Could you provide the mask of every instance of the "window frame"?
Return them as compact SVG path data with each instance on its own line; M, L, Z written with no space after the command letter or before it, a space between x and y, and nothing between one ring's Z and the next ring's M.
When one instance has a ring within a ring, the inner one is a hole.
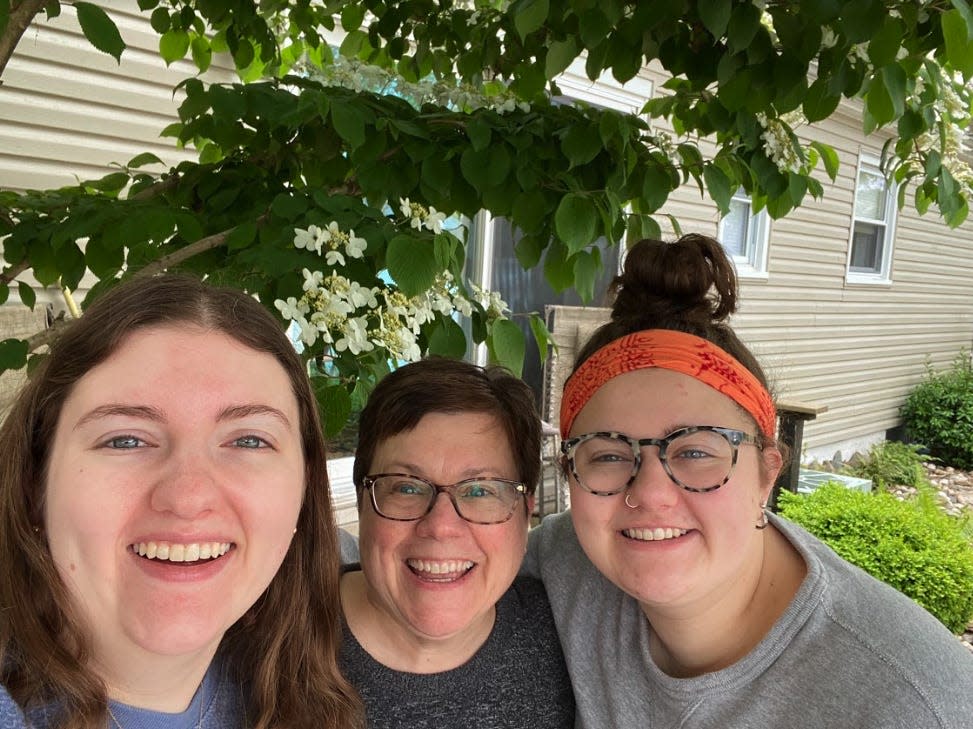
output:
M726 249L723 240L727 216L720 216L717 231L717 239L724 248L735 264L738 275L744 278L768 278L768 272L767 268L770 228L770 219L766 207L753 214L752 198L740 187L731 198L731 204L735 202L745 204L749 213L746 239L745 244L745 255L737 255Z
M846 283L887 285L891 283L892 263L895 239L897 215L896 183L885 176L881 169L879 157L867 152L860 152L854 180L854 191L851 220L848 240L845 277ZM873 226L880 226L885 229L880 241L881 245L880 261L877 270L853 270L852 265L856 227L859 222ZM885 180L885 202L883 218L872 218L860 217L858 213L861 177L863 173L874 175Z

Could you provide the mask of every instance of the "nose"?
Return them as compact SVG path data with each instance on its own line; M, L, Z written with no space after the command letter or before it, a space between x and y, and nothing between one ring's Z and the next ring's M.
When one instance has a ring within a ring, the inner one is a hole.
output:
M461 533L465 526L465 522L459 514L447 493L443 492L437 494L431 510L418 521L416 529L418 534L435 538L445 538Z
M682 489L670 477L659 457L659 450L656 446L644 447L641 453L640 467L628 491L631 495L629 500L644 507L649 506L656 509L664 509L675 505L680 497Z
M199 450L187 450L181 453L173 455L167 468L159 474L151 492L151 505L154 510L163 513L168 513L183 519L192 519L214 509L219 499L219 482L215 465L205 453Z

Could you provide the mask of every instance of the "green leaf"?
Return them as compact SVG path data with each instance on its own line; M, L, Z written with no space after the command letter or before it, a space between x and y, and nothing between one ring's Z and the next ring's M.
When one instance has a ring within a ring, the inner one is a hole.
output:
M8 284L0 281L0 305L4 305L9 297L10 290ZM1 4L4 0L0 0Z
M350 103L342 103L332 100L330 112L335 129L341 138L353 149L360 147L365 141L365 121L360 111Z
M536 314L532 313L529 317L528 321L530 329L536 343L539 354L542 361L546 358L550 347L556 347L550 332L542 318Z
M197 35L192 38L191 45L191 53L194 63L202 74L209 69L212 59L212 49L209 42L205 37Z
M813 82L809 88L803 104L804 115L809 122L820 121L829 117L837 108L841 98L840 93L834 93L830 90L827 78L819 78Z
M967 0L952 0L952 5L957 11L961 13L967 28L967 37L973 40L973 12Z
M358 56L364 48L369 48L368 34L359 29L347 33L345 38L340 45L339 51L342 56L352 58Z
M345 387L325 377L312 377L311 382L318 402L320 419L326 436L331 437L335 436L345 427L351 414L352 408L352 397Z
M36 302L36 294L31 286L24 282L18 282L18 293L22 303L32 310Z
M875 67L882 67L894 62L904 37L904 30L900 21L896 18L888 16L879 31L870 41L868 47L868 54L870 59Z
M704 166L703 173L704 180L708 191L712 199L716 202L721 214L726 215L729 211L730 203L733 193L731 182L723 170L714 164L708 164Z
M389 273L395 283L406 296L415 296L431 288L441 270L437 264L431 242L420 240L407 235L398 235L389 242L386 254L386 262Z
M126 46L115 24L102 8L87 2L75 2L74 6L77 12L77 16L83 32L88 41L97 49L112 56L119 62L121 54Z
M886 4L881 0L854 0L845 3L838 24L847 39L853 43L865 42L874 37L883 21L887 16Z
M525 39L529 34L541 28L546 20L549 12L549 0L525 0L511 9L514 15L514 25L521 40Z
M715 39L719 40L726 32L731 15L732 3L725 0L699 0L698 5L698 10L702 23Z
M645 167L642 185L640 213L651 213L662 207L666 202L673 187L671 177L668 171L658 164L650 164Z
M595 287L602 269L599 250L595 248L590 251L581 251L575 255L573 267L574 279L574 287L584 304L588 304L593 300L595 293Z
M570 127L561 144L562 150L569 160L571 168L584 165L594 160L603 147L601 141L600 135L586 124L576 123Z
M941 21L946 50L946 54L949 64L968 78L973 74L973 36L969 32L966 20L959 10L953 9L943 14Z
M745 3L736 6L732 12L727 28L728 48L732 54L748 48L760 27L761 14L759 9L752 3Z
M567 247L569 255L581 250L596 239L598 232L599 214L596 206L590 196L577 193L569 193L563 197L555 213L555 230L559 238L564 242Z
M130 160L126 166L129 168L136 168L152 164L164 165L164 162L157 156L151 153L141 153Z
M363 4L349 3L341 11L341 24L343 29L347 32L355 31L360 28L364 18L365 10Z
M309 203L305 197L298 195L293 196L287 193L280 193L275 198L271 206L273 214L285 220L292 221L296 219L306 211Z
M0 372L7 370L18 370L25 366L27 362L28 350L28 343L24 340L10 338L0 341Z
M161 36L159 44L160 53L167 66L173 62L184 58L190 46L190 37L188 33L182 30L169 30Z
M162 35L171 28L171 18L168 9L164 7L157 7L152 13L150 19L150 23L152 27L158 34Z
M580 47L576 36L571 36L567 40L561 41L553 41L548 49L545 61L545 75L547 79L552 79L565 71L574 59L577 58L580 52Z
M466 336L462 328L452 318L440 318L436 322L429 337L429 353L447 357L460 358L466 353L467 343Z
M526 349L525 339L522 331L516 324L507 319L500 319L493 323L488 339L488 346L496 362L505 367L519 377L522 373Z
M111 193L117 193L127 185L130 179L128 174L123 172L115 172L107 175L97 180L85 182L85 187L102 192Z
M866 105L869 112L877 125L881 126L888 123L901 116L905 109L905 99L907 78L904 70L897 64L891 64L878 70L874 80L867 93Z
M246 222L239 225L231 231L227 237L226 246L228 250L236 250L248 247L253 243L256 238L257 232L257 227L255 223L251 222Z
M812 141L810 146L819 153L824 163L826 172L831 180L835 181L840 165L837 153L831 145L816 141Z
M3 35L6 30L9 21L10 9L10 0L0 0L0 35Z

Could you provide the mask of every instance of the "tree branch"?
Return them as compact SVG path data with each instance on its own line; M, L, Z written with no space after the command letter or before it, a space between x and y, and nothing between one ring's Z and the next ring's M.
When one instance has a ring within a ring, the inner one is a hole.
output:
M0 77L22 36L33 19L43 8L46 0L22 0L18 3L12 3L6 28L0 37Z
M12 282L19 274L28 269L30 265L26 258L11 266L9 270L0 274L0 284L7 284Z
M189 245L179 249L148 264L134 274L132 278L141 278L156 275L196 255L220 246L224 244L229 236L237 229L236 227L202 238ZM264 214L257 218L255 222L258 227L266 220L268 214Z

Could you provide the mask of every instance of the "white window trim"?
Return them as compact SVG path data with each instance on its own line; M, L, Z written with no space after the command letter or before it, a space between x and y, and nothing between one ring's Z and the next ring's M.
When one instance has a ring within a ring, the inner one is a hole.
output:
M653 82L644 76L642 71L622 86L612 77L610 71L606 71L595 81L590 80L585 73L585 55L579 58L574 60L562 74L555 78L555 82L563 95L601 107L638 115L647 101L652 98L654 90Z
M881 170L879 157L867 152L860 152L855 174L851 222L848 239L845 282L852 284L883 285L892 284L891 271L897 219L897 207L896 186L894 181L886 179L886 196L885 215L884 220L860 218L864 222L869 222L884 225L885 229L880 270L874 273L852 271L850 267L851 263L855 228L855 222L860 219L856 216L860 172L865 171L884 176Z
M748 241L753 243L750 255L746 256L731 255L739 277L754 279L768 279L767 265L769 244L770 218L765 208L754 214L752 210L752 199L741 191L737 191L731 198L736 201L746 202L751 211ZM717 238L722 244L725 216L719 218Z

